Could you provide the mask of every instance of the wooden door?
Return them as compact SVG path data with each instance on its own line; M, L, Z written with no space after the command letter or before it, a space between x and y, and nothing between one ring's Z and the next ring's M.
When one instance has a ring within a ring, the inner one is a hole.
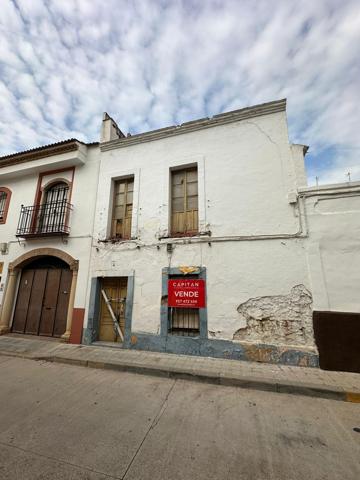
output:
M38 335L39 327L40 320L42 315L42 310L43 298L46 285L47 281L47 269L34 269L34 274L30 298L28 308L26 320L25 333L29 334Z
M104 290L110 302L115 315L119 322L121 330L124 336L125 328L125 304L127 292L127 277L112 277L102 279L101 286ZM101 294L100 318L99 335L99 341L119 342L121 341L120 337L116 334L111 316L103 298Z
M18 333L25 333L25 328L27 315L31 293L34 274L34 270L24 270L22 273L18 292L12 327L12 331Z
M42 302L41 317L39 329L39 335L52 336L54 327L56 310L60 283L61 274L62 270L58 269L48 269L47 272L47 278L45 290Z
M53 331L53 336L58 337L65 333L66 327L66 323L68 308L70 291L71 287L72 278L72 274L71 270L67 269L62 269L58 295L57 300L57 304L55 316L55 323Z
M66 326L66 321L72 275L70 269L49 268L28 269L22 272L14 315L12 331L18 333L59 337L65 332Z

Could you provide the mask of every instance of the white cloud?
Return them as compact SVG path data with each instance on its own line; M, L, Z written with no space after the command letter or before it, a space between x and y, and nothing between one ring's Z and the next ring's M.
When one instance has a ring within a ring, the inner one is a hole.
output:
M204 3L193 0L91 0L2 0L0 14L0 107L2 112L0 126L0 154L77 135L90 141L97 140L102 112L106 110L116 118L124 131L143 131L287 96L291 140L310 145L309 177L343 181L344 171L351 167L353 179L360 179L359 165L360 147L359 137L360 61L357 47L360 43L360 10L357 0L304 0L296 1L208 0Z

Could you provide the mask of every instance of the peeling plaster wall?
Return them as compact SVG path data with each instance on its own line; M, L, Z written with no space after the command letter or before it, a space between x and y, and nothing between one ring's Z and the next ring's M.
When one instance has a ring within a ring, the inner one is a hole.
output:
M246 326L246 319L237 312L238 305L252 298L269 295L287 295L292 287L301 284L309 289L309 284L303 238L210 242L215 237L237 235L255 237L261 235L294 235L300 229L297 208L288 203L288 193L296 190L296 168L288 137L285 111L171 137L102 152L94 234L95 246L92 257L92 277L134 275L134 299L132 321L132 331L158 335L160 331L161 268L187 265L206 266L208 323L209 338L233 340L235 332ZM199 232L212 232L210 237L201 237L203 243L173 244L173 252L170 256L161 237L169 234L169 168L198 164L199 196ZM116 243L104 242L109 231L109 225L112 185L113 180L128 175L134 175L134 198L131 242Z
M166 245L162 245L159 250L155 247L147 247L127 249L125 244L99 246L99 251L95 252L93 258L92 272L93 277L135 275L132 327L135 331L158 334L160 330L161 268L169 266L194 265L206 267L207 288L208 330L216 333L212 338L232 340L235 332L246 325L246 319L237 312L238 305L253 297L272 295L287 295L292 286L301 283L308 286L305 252L301 240L279 241L268 241L215 243L210 247L207 243L194 245L176 245L170 259L166 251Z
M314 310L325 310L360 313L360 183L353 183L333 187L335 186L322 187L317 190L313 188L306 191L313 196L305 198L307 221L310 234L306 244L307 256L314 302Z
M238 306L238 310L241 319L246 322L246 327L238 330L234 335L234 340L242 340L268 343L284 345L302 345L313 346L312 310L311 306L312 302L312 298L311 294L303 284L292 287L290 294L282 295L268 296L252 298Z

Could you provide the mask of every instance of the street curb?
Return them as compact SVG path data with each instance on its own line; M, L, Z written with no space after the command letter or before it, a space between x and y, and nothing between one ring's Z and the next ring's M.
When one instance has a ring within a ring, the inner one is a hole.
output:
M54 356L41 356L33 359L55 363L63 364L67 364L92 368L126 372L167 378L180 379L218 385L227 386L271 392L298 395L319 398L356 403L360 403L360 393L356 392L348 392L339 387L333 386L321 386L314 384L307 384L298 382L274 381L265 378L243 377L234 377L220 373L216 374L212 372L198 372L194 370L188 371L174 367L157 367L147 366L139 364L115 363L91 360Z

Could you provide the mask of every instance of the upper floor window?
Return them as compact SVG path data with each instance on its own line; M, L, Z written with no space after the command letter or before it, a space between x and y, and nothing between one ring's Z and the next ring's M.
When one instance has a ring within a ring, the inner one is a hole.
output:
M38 208L38 231L45 233L63 231L67 224L68 208L68 204L67 203L68 199L69 185L64 182L58 182L51 185L45 190L42 203Z
M67 183L63 182L58 182L54 184L51 184L45 191L44 199L43 203L61 203L66 202L68 198L69 186Z
M112 215L111 234L111 238L126 239L130 239L131 237L132 216L133 204L134 176L126 179L118 180L114 182L114 191Z
M174 236L178 235L182 236L187 235L195 235L198 231L198 176L197 167L194 167L181 170L173 170L171 173L171 234Z
M7 214L9 206L11 194L11 192L8 188L4 187L0 187L0 224L4 224L6 221Z

